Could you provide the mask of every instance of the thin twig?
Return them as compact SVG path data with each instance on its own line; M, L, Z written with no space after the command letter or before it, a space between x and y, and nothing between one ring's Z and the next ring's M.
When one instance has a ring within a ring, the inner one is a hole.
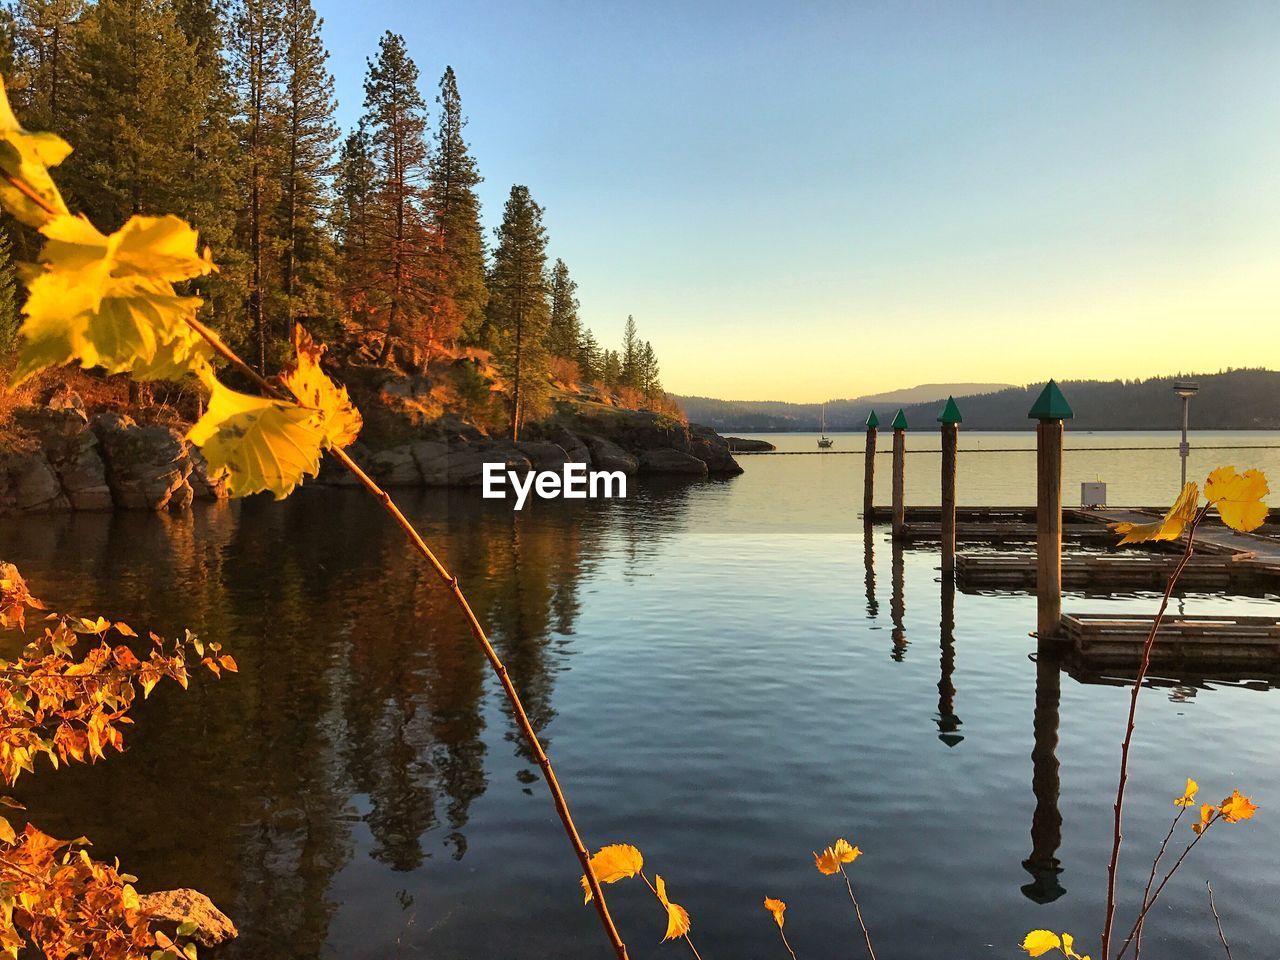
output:
M499 679L522 733L532 750L547 783L566 834L579 860L590 888L599 918L619 960L627 960L627 950L611 918L601 886L590 864L590 856L579 835L549 759L543 749L504 666L458 585L457 578L450 574L387 493L362 471L342 449L334 447L330 451L383 506L405 533L413 546L434 568L449 589L468 622L472 633ZM216 352L273 398L288 400L288 396L262 376L230 349L217 334L193 316L188 316L186 323L209 343ZM7 172L0 172L6 180L52 217L61 213L25 183Z
M1162 841L1152 864L1150 874L1143 892L1142 901L1144 907L1147 902L1157 871L1160 862L1180 820L1188 808L1187 806L1180 806L1165 837ZM1135 958L1139 953L1141 948L1142 926L1141 921L1137 927L1136 936L1138 941L1135 947Z
M779 925L779 932L783 943L793 960L798 960L796 953L790 944L783 928Z
M1137 701L1149 667L1153 647L1173 592L1180 576L1193 555L1196 529L1208 510L1208 505L1198 510L1189 527L1185 551L1168 582L1158 611L1143 647L1138 671L1132 689L1125 734L1121 746L1121 760L1118 786L1114 805L1113 840L1108 869L1106 910L1101 939L1101 960L1110 960L1110 949L1115 911L1117 869L1122 841L1122 821L1125 789L1127 784L1129 754L1136 722Z
M846 881L847 889L851 900L854 906L857 919L865 938L868 951L872 960L877 960L868 929L863 919L858 901L853 891L849 877L842 864L839 871Z
M1215 921L1220 940L1224 948L1228 960L1232 960L1232 952L1222 927L1221 919L1216 908L1211 882L1206 881L1209 902Z
M1128 937L1117 954L1116 960L1122 958L1131 942L1135 942L1136 934L1146 915L1155 904L1164 888L1173 875L1177 871L1191 851L1200 841L1211 826L1221 818L1221 814L1215 814L1205 825L1195 838L1183 851L1158 886L1148 902L1144 904Z
M665 912L667 908L653 883L651 883L643 871L640 871L639 875L649 888L659 902L663 907ZM691 950L696 960L702 960L699 953L689 935L686 933L681 935Z

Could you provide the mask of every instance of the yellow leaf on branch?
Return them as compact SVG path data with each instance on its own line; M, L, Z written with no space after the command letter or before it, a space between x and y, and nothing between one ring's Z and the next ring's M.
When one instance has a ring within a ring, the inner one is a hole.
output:
M1053 950L1061 948L1062 943L1060 937L1051 931L1042 929L1029 932L1026 936L1021 946L1031 957L1039 957Z
M1194 520L1198 503L1198 488L1194 482L1189 482L1184 487L1175 503L1162 519L1148 523L1135 523L1127 521L1110 524L1111 529L1123 536L1119 545L1153 541L1171 541L1179 539L1187 526Z
M663 938L664 941L687 935L691 927L691 921L687 910L681 906L670 901L667 896L665 881L661 875L655 875L655 891L658 898L668 913L668 924L666 932Z
M764 900L764 906L767 911L771 913L779 928L782 929L784 925L784 918L786 907L786 903L778 899L766 897Z
M53 133L29 132L21 127L10 105L4 83L0 79L0 174L0 204L20 222L37 228L48 222L53 215L67 213L67 208L48 171L49 167L57 165L71 153L71 146Z
M197 253L197 232L177 217L133 217L117 232L105 236L84 218L66 215L52 219L41 229L47 239L34 275L30 278L21 331L24 343L15 376L18 381L46 367L75 362L86 368L100 367L109 373L128 373L138 379L176 379L204 368L213 350L188 324L202 303L199 298L176 295L172 283L196 277L215 269L206 254Z
M619 880L636 876L643 867L643 858L641 853L636 847L626 844L614 844L603 847L591 857L590 862L592 872L600 883L613 883ZM585 893L584 903L590 903L592 895L587 878L583 876L580 881Z
M816 868L825 875L833 875L841 869L842 864L854 862L863 852L857 847L850 845L847 840L840 838L833 845L828 847L820 854L814 854Z
M1174 800L1175 805L1181 807L1186 807L1190 806L1194 803L1194 799L1199 789L1199 784L1194 780L1188 777L1183 795Z
M1224 466L1213 471L1205 482L1205 494L1209 503L1216 506L1223 521L1227 526L1242 532L1249 532L1261 526L1267 517L1268 508L1262 500L1270 491L1264 474L1256 469L1250 469L1238 475L1233 466Z
M320 361L325 348L315 342L300 324L295 329L295 344L296 356L294 364L283 373L282 378L286 386L301 404L319 411L325 446L345 447L354 441L362 425L361 415L351 402L345 387L338 386L321 370Z
M288 402L245 394L228 388L208 373L204 379L211 392L206 413L189 430L187 438L200 448L209 466L211 479L225 480L229 494L237 498L269 490L278 500L286 496L305 478L318 472L324 443L324 432L317 412Z
M1241 795L1239 791L1235 790L1232 795L1222 801L1218 808L1224 820L1229 823L1234 823L1252 818L1258 809L1257 805L1252 802L1250 798Z

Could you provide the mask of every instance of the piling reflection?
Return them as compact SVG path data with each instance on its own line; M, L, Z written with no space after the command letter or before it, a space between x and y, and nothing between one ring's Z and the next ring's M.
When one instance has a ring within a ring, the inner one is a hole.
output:
M864 562L865 572L866 610L868 618L873 620L878 617L879 606L876 594L876 583L875 554L873 528L868 524L864 530Z
M1021 864L1033 880L1020 888L1028 899L1043 904L1054 902L1066 892L1059 879L1063 869L1057 855L1061 842L1062 817L1059 807L1060 783L1059 764L1056 754L1058 742L1061 670L1051 646L1042 639L1037 648L1032 761L1032 788L1036 803L1031 826L1032 852Z
M939 696L936 720L939 740L949 747L956 747L965 738L958 731L963 722L955 713L956 689L953 682L955 666L955 603L956 589L953 577L949 574L943 573L940 586L941 597L940 634L940 670L938 686Z
M891 635L892 643L891 658L898 663L904 660L909 641L906 636L905 625L905 611L904 580L905 576L904 547L901 540L896 539L892 540L891 558L891 587L890 614L892 625Z

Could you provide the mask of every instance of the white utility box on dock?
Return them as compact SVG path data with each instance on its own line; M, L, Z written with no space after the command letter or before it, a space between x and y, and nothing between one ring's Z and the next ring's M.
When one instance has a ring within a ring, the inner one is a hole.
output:
M1101 481L1081 482L1081 506L1087 508L1098 508L1107 506L1106 483Z

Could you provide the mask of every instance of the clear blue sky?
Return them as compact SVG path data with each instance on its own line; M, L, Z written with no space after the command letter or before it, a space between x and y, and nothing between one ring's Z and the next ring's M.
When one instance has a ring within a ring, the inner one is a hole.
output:
M628 312L657 350L668 390L732 398L818 400L943 380L1028 382L1052 377L1128 377L1246 365L1280 366L1280 3L1077 3L458 2L318 0L345 127L359 116L365 63L385 28L404 34L430 97L446 63L457 71L473 149L482 171L486 226L494 224L511 183L525 183L545 209L552 255L564 258L579 283L583 317L602 339L616 342Z

